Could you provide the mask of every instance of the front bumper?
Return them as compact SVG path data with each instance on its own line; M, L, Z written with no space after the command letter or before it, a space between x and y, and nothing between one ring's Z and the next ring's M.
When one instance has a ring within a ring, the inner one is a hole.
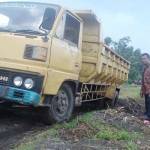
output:
M14 102L25 105L29 105L36 106L40 103L40 99L41 97L38 93L31 91L21 89L7 86L4 86L0 85L0 97L1 99L5 99L7 101Z

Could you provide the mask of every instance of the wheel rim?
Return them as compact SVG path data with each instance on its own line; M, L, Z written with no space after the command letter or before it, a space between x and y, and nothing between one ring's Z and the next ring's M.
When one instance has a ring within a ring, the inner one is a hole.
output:
M68 96L67 96L66 92L62 91L60 91L57 96L55 96L54 100L53 109L56 115L59 116L64 116L68 110L69 102Z

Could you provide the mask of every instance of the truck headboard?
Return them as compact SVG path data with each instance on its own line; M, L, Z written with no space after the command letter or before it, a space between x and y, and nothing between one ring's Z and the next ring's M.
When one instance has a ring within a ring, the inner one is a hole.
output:
M93 12L89 10L84 10L86 11L82 10L84 11L74 11L83 21L83 41L88 42L99 42L100 40L100 36L101 30L100 32L101 27L101 23L98 20L96 16Z

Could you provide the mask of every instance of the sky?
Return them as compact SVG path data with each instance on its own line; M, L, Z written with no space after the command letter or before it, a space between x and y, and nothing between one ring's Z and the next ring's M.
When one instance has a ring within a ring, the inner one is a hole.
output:
M45 2L58 4L68 8L70 9L81 10L79 9L86 10L93 10L93 11L98 17L101 20L102 24L102 34L104 38L108 36L112 38L114 41L118 41L121 38L129 35L132 41L131 45L133 45L135 49L139 48L143 51L141 52L146 52L150 53L150 37L149 39L150 33L150 20L149 22L150 16L150 0L32 0L33 1ZM31 3L31 0L4 0L0 0L0 2L3 1L30 1Z

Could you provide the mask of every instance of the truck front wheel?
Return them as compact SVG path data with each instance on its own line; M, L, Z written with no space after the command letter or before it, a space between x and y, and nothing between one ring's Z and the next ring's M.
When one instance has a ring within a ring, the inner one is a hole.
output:
M52 123L68 121L70 119L74 109L75 104L74 95L71 88L68 84L64 84L60 89L57 95L55 96L49 97L48 96L46 101L48 101L49 107L45 109L44 117L44 121L46 124L50 124Z

